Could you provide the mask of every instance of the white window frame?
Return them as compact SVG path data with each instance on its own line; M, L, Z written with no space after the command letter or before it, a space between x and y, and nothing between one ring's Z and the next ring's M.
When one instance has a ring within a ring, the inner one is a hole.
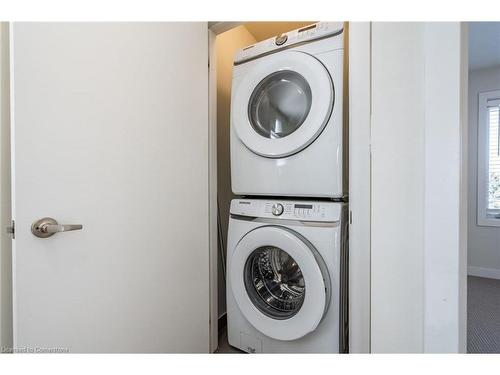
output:
M488 108L494 106L500 106L500 90L484 92L479 93L478 108L478 150L477 199L477 224L480 226L500 226L500 210L487 210L489 176L488 175L489 148L489 123ZM499 216L498 218L492 216L492 213Z

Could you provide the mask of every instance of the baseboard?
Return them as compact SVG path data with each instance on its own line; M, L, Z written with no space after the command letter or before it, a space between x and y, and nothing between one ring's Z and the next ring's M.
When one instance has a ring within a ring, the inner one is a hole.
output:
M500 269L490 268L472 266L468 266L468 275L473 276L488 278L496 279L500 279Z

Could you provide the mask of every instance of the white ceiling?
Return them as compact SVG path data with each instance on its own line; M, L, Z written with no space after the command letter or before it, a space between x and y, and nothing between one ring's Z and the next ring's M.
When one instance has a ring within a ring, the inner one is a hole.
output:
M469 22L469 70L481 69L496 66L500 66L500 22Z

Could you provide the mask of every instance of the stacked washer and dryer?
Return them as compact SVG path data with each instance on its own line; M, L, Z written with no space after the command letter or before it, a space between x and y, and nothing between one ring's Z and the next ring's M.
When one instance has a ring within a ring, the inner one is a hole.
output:
M231 201L227 253L227 319L229 344L247 352L330 353L347 352L347 182L346 131L343 113L344 73L344 32L342 23L320 22L247 47L236 54L233 73L231 115L231 157L232 191L242 197Z

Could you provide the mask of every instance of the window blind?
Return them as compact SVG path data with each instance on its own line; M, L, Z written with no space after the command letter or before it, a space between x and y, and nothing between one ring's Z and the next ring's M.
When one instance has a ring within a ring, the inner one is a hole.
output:
M488 136L489 140L488 159L488 210L496 210L500 209L500 143L499 139L500 135L499 129L500 123L499 119L500 115L500 106L488 107Z

